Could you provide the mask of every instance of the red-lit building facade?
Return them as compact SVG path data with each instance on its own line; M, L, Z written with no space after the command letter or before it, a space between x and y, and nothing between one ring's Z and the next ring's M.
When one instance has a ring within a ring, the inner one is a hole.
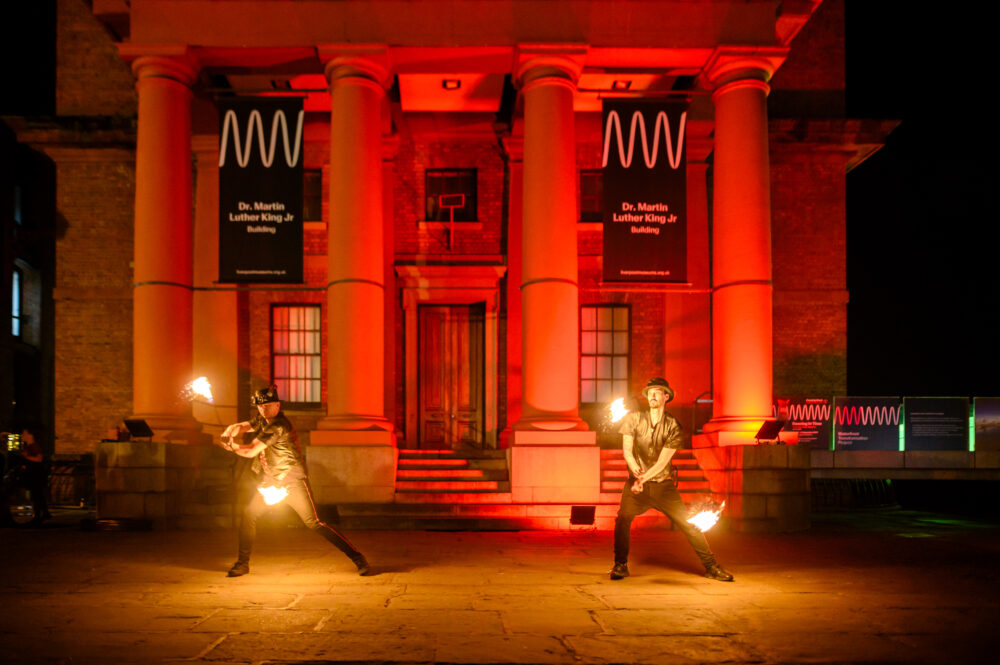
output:
M276 381L307 450L313 483L321 502L400 502L443 501L407 479L401 458L419 450L502 451L509 475L502 485L483 485L469 503L524 505L523 515L562 516L566 505L615 504L614 490L602 483L602 455L595 426L611 397L637 393L652 376L665 376L677 392L669 409L697 439L702 467L714 468L712 490L728 495L733 523L799 523L808 509L808 473L752 490L742 486L754 433L772 410L772 394L842 394L846 386L845 175L878 146L885 129L845 118L842 1L623 2L599 1L333 2L97 1L59 1L58 118L47 126L15 121L18 140L46 153L57 165L57 203L68 224L56 243L55 428L61 452L89 452L125 416L144 418L161 440L187 446L247 415L250 390ZM304 97L304 285L219 284L219 99L275 93ZM613 284L601 281L601 100L619 98L688 99L686 283ZM179 399L180 387L200 374L209 377L216 395L213 405ZM784 508L753 508L741 495L789 494ZM466 197L452 223L437 196L455 193ZM795 468L791 453L767 468Z

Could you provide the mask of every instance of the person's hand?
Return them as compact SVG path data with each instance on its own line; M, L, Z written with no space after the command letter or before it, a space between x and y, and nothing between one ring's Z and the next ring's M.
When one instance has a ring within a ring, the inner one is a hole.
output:
M633 483L631 489L632 493L638 494L643 491L643 482L637 478Z

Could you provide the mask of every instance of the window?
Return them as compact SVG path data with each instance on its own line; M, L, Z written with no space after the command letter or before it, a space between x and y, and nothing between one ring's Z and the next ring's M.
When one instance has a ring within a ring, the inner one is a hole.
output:
M272 305L271 312L272 347L272 379L282 400L299 404L321 404L321 307L317 305Z
M580 171L579 197L580 222L603 222L603 182L601 169L584 169Z
M20 185L15 184L13 191L13 209L14 221L19 225L23 225L22 212L22 190Z
M476 169L428 169L425 173L425 221L449 222L452 210L454 214L454 220L464 222L477 222L477 189L476 185L477 173Z
M317 169L315 170L304 170L303 175L303 221L322 221L322 202L323 198L322 183L322 171Z
M20 337L21 333L22 313L21 315L22 277L22 273L20 269L14 268L12 276L11 311L11 334L15 337Z
M622 305L581 306L581 403L600 403L609 402L618 397L626 397L629 383L630 347L630 311L628 306Z

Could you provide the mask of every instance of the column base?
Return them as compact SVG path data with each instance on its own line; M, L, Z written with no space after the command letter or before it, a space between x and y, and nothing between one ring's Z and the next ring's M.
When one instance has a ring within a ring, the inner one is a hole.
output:
M313 430L310 434L310 445L304 448L310 480L310 485L316 503L388 503L394 500L398 451L396 447L394 434L381 430L346 431Z
M326 416L319 420L315 431L382 431L392 433L395 428L391 421L382 417L372 416L368 417L362 416Z
M600 492L600 450L596 444L596 431L534 431L514 430L510 437L511 494L513 503L570 503L597 504Z
M542 432L581 431L586 431L590 428L587 423L576 416L572 416L562 417L550 415L545 416L527 417L523 417L512 426L512 430L517 431L538 431Z

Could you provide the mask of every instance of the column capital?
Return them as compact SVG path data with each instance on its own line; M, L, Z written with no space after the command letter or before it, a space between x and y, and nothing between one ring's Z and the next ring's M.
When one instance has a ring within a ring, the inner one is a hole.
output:
M740 81L755 81L769 91L767 84L773 74L782 65L790 50L785 47L744 47L720 46L712 54L704 66L701 75L706 88L717 90L728 84Z
M388 47L380 44L330 44L317 46L317 55L324 66L324 74L330 84L339 79L354 77L368 79L376 83L383 89L387 89L391 84L391 70Z
M580 44L520 44L515 48L513 69L515 84L522 88L542 78L562 80L575 87L583 68L584 62L588 52L588 46Z
M152 77L173 79L189 87L197 80L200 64L190 48L186 46L166 45L150 46L125 43L118 45L119 54L125 62L130 63L134 75L139 79Z

